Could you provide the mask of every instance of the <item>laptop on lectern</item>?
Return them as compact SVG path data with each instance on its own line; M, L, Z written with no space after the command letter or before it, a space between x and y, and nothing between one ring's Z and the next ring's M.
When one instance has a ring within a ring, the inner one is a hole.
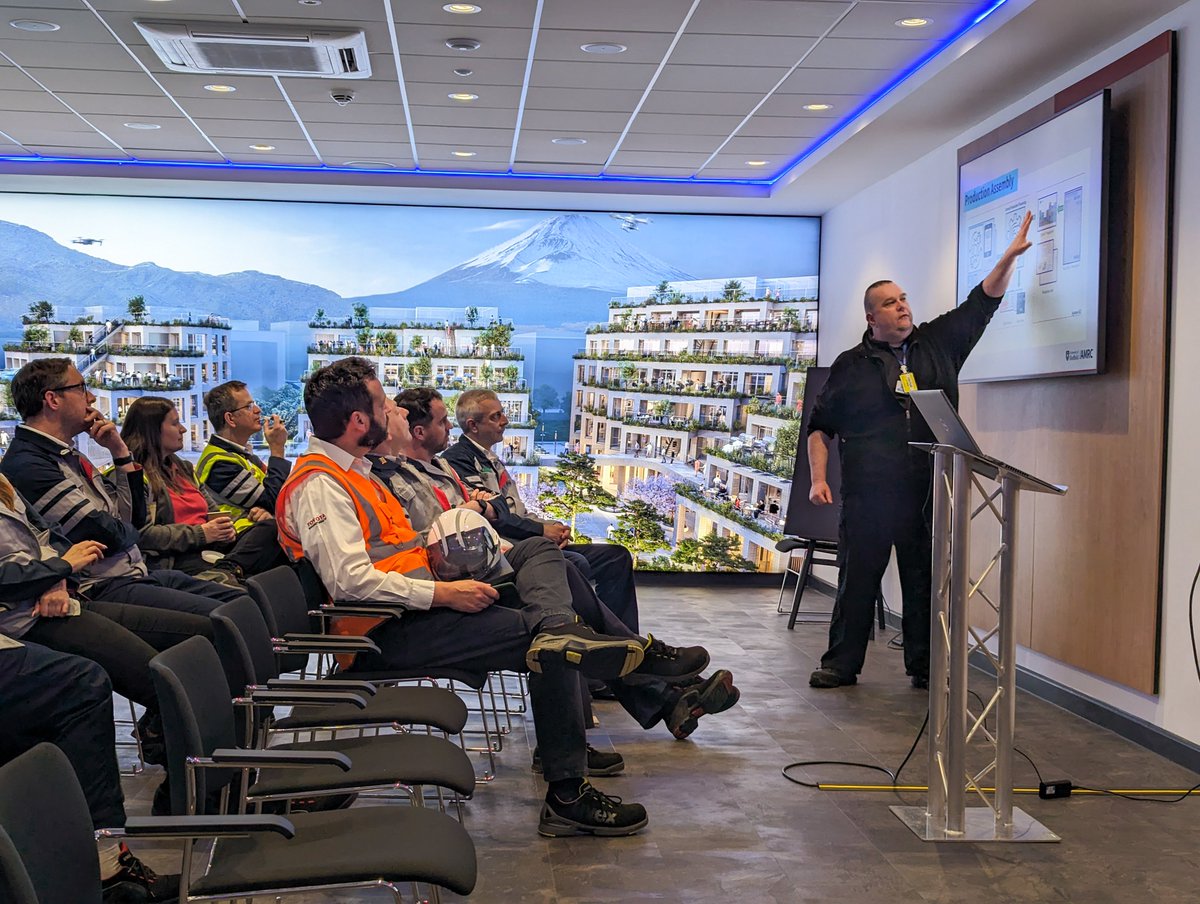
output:
M943 390L916 390L909 394L939 444L958 448L987 463L1040 485L1051 486L1047 482L986 454L981 450ZM1065 491L1066 487L1061 487L1059 491Z

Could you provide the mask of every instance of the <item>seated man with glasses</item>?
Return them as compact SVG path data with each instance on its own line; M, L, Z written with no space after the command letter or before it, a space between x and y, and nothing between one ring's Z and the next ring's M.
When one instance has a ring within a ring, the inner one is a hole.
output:
M244 596L243 590L200 580L172 569L149 572L137 543L148 515L143 477L116 425L91 407L96 400L76 367L66 358L46 358L27 363L13 377L9 392L22 419L0 468L31 509L52 528L57 525L63 535L60 543L94 541L100 545L102 558L78 573L80 595L86 600L120 601L138 607L171 609L205 616L222 603ZM85 433L112 455L113 471L106 476L75 447L75 438Z
M261 410L242 381L230 380L215 387L204 396L206 411L215 432L202 452L195 469L196 480L220 503L220 509L231 517L239 534L255 523L273 518L277 496L291 469L291 464L284 456L287 430L281 418L274 414L264 421ZM249 449L250 438L261 431L271 454L266 464Z

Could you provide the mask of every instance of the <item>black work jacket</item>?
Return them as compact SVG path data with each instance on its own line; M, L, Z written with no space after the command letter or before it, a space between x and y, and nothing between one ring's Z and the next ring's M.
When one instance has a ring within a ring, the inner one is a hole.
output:
M819 431L838 438L842 472L842 494L861 492L882 492L929 481L930 457L926 452L909 448L909 442L934 442L931 432L906 393L896 391L900 377L900 360L887 344L874 341L867 330L861 343L839 355L831 367L828 381L815 402L807 432ZM998 307L1001 299L987 296L979 284L959 307L914 328L908 339L907 368L914 374L918 389L942 389L957 409L959 371Z

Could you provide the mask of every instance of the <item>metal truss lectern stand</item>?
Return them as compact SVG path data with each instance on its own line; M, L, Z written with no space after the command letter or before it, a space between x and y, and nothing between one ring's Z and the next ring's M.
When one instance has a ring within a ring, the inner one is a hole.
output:
M926 806L894 806L890 808L917 836L926 841L1011 842L1053 842L1061 839L1012 803L1016 683L1014 589L1018 501L1021 490L1062 495L1067 490L950 445L912 444L933 453L933 495L930 689L929 694L929 788ZM1000 545L975 580L969 573L971 520L989 511L1000 524ZM996 673L994 690L977 713L970 708L968 690L968 656L977 651L988 658ZM974 596L983 599L998 615L997 627L985 632L970 625L968 606ZM967 746L980 737L993 759L974 773L967 765ZM999 575L999 599L993 602L980 587L995 566ZM980 798L984 806L966 807L967 795ZM972 489L978 489L982 501L972 510ZM987 717L994 716L994 735L985 725ZM995 652L987 645L995 637Z

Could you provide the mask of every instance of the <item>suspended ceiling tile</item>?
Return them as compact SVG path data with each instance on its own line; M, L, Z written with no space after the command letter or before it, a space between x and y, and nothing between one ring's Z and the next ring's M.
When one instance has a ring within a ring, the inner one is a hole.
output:
M603 0L577 3L547 2L542 15L542 28L596 31L594 41L606 41L605 33L623 28L660 32L676 32L692 4L690 0Z
M801 94L785 94L778 92L767 99L755 113L756 117L782 116L834 121L839 120L865 100L865 95ZM813 111L804 109L807 104L829 104L832 109L821 111Z
M631 131L640 134L656 134L727 135L741 123L742 117L725 115L681 114L656 114L641 114L635 121Z
M798 154L806 138L813 138L825 134L832 126L828 121L803 117L794 118L784 117L753 117L737 132L737 137L757 137L790 139Z
M439 144L452 144L469 146L510 147L512 140L512 129L469 128L448 126L422 126L417 129L418 153L423 142Z
M793 156L797 154L802 143L792 136L780 137L743 136L739 134L728 141L722 148L722 153L747 159L761 159L782 156Z
M473 30L496 27L510 27L518 24L532 26L537 3L533 0L490 0L478 3L482 8L478 14L465 15L449 13L442 9L443 2L413 2L409 0L390 0L394 20L398 26L409 26L415 24L435 25L457 30L463 34L470 34ZM377 10L388 0L375 0Z
M513 170L519 172L536 172L583 175L595 175L599 173L599 167L593 164L573 163L527 162L519 160L514 165Z
M970 0L966 2L909 2L901 4L859 3L831 33L831 37L850 38L912 39L938 41L944 40L973 20L979 8L979 4ZM927 18L930 25L918 28L906 28L896 25L897 20L909 18Z
M611 175L643 176L665 178L688 178L694 175L694 168L689 167L655 166L641 166L631 167L618 164L608 168L605 173Z
M725 135L645 134L630 132L622 144L622 150L639 151L685 151L711 153L725 139Z
M715 114L745 115L762 99L762 92L742 92L678 91L662 90L656 85L655 89L651 92L642 108L642 113Z
M269 162L282 157L312 157L311 147L304 140L269 139L266 143L274 146L274 150L268 152L256 151L250 148L248 144L256 144L261 142L254 140L247 141L243 139L239 140L216 141L222 152L231 159Z
M226 96L214 98L177 98L178 102L184 111L198 121L207 120L235 120L251 123L263 121L294 121L294 116L284 101L278 97L267 100L244 98L233 100Z
M457 145L443 145L423 144L420 149L420 155L423 167L427 167L436 162L449 165L471 165L477 167L486 164L495 169L502 170L507 169L508 159L508 148L484 147L463 148ZM457 150L466 150L475 152L475 157L466 158L458 157L452 153Z
M71 158L90 158L124 160L130 159L129 155L107 143L88 148L72 144L64 145L45 145L24 143L25 148L30 151L41 156Z
M167 92L178 99L190 98L217 99L231 104L254 100L280 100L281 96L278 88L270 78L259 76L207 75L176 73L155 74L157 80ZM217 93L204 89L208 84L219 84L235 87L235 93ZM143 80L153 85L144 75Z
M402 125L358 125L351 127L324 123L320 124L308 123L306 125L311 138L318 143L324 141L348 141L381 142L407 145L409 139L406 127Z
M10 53L9 44L16 45L36 43L41 45L89 42L104 42L113 43L111 35L97 17L81 5L75 3L74 8L63 8L55 9L43 4L25 4L23 8L4 9L0 26L5 26L0 41L0 49ZM11 20L23 18L50 22L60 26L60 30L52 32L29 32L6 26Z
M83 70L91 72L95 80L97 73L109 71L122 72L137 71L138 67L125 50L110 39L105 43L88 43L76 42L44 43L0 41L0 48L16 63L27 69L35 66L39 69Z
M290 19L296 20L295 24L328 25L335 21L346 23L359 22L377 22L383 19L384 0L328 0L321 6L302 5L293 0L238 0L250 23L259 20ZM205 7L211 11L218 10L233 12L232 5L205 3ZM396 5L416 5L404 3Z
M810 65L806 62L791 74L776 92L777 94L844 95L872 95L895 76L886 69L867 69L823 68Z
M652 167L658 166L679 167L688 167L694 170L699 168L710 154L706 152L691 152L627 151L623 149L615 157L613 165L621 167L637 167L641 166Z
M837 21L838 16L855 4L851 2L792 2L788 0L739 0L735 3L723 2L702 2L689 24L688 32L693 34L786 36L797 37L818 37Z
M520 98L520 88L513 86L466 86L454 83L409 83L408 88L409 105L438 106L461 111L468 118L471 110L482 108L503 108L514 111ZM450 93L474 93L478 95L478 100L466 102L449 99Z
M463 65L470 65L469 60L476 57L524 60L528 55L530 32L529 27L480 27L468 22L443 25L411 25L398 30L398 44L402 55L412 54L435 55L464 60ZM473 37L481 42L480 50L464 53L447 48L444 42L453 37Z
M674 36L674 32L628 31L609 31L598 37L595 31L552 29L543 28L539 31L535 57L540 61L596 62L601 59L582 50L581 45L599 41L624 45L628 49L620 54L607 58L608 62L619 65L646 64L657 66L668 49Z
M419 127L434 126L464 126L464 120L461 110L441 105L435 106L415 106L411 107L414 124ZM514 109L482 107L473 110L469 123L470 127L513 130L516 123L516 114Z
M625 90L547 87L530 86L525 104L527 109L558 110L587 110L628 113L635 107L643 92L642 90Z
M159 117L172 118L180 116L179 109L160 93L156 96L62 93L57 96L86 117L102 115L119 115L144 121L153 120ZM0 104L6 99L0 98Z
M806 67L840 69L858 69L862 68L881 69L896 71L905 69L936 46L934 42L909 40L857 39L827 38L821 42L804 63Z
M450 82L464 86L462 90L471 90L470 85L498 85L519 86L523 83L525 64L525 59L500 59L457 57L430 55L407 54L401 59L406 83L429 82L445 83ZM456 76L453 71L457 68L471 69L472 74L467 77ZM396 91L394 83L390 88Z
M527 108L524 113L522 128L549 131L556 131L558 136L572 136L587 132L602 131L606 132L611 131L619 132L624 129L629 117L626 112L609 112L586 110L540 110Z
M196 119L198 124L205 134L219 143L219 139L229 139L246 138L251 144L270 139L270 143L276 143L275 139L291 139L303 141L303 135L295 120L262 120L254 121L219 119Z
M295 103L296 108L303 122L310 127L316 124L340 125L348 128L358 123L367 126L378 125L394 125L403 126L405 120L403 107L399 104L361 104L355 101L353 110L338 106L329 100L324 103Z
M753 61L755 66L777 66L786 68L794 65L813 44L813 40L806 40L788 36L756 35L725 35L687 34L680 41L671 57L671 63L678 64L723 67L739 67L746 61Z
M709 66L668 64L654 87L669 91L706 91L765 94L788 72L788 67L732 66L713 67Z
M635 63L631 64L617 63L611 60L596 62L571 62L538 60L533 64L529 84L544 87L630 90L643 91L654 74L656 65Z

